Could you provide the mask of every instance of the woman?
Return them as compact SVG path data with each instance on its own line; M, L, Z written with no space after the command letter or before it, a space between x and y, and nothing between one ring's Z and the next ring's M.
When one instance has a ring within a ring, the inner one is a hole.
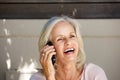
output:
M91 63L87 65L85 63L85 59L86 59L84 51L84 48L82 40L79 29L80 26L78 24L75 20L70 18L66 16L61 16L63 17L54 17L49 20L45 25L41 33L39 41L40 57L40 62L43 68L43 74L40 72L32 76L33 77L37 76L40 79L34 79L34 78L30 80L66 80L107 80L106 76L104 72L100 67L96 65ZM53 64L51 59L54 54L55 56L55 63ZM49 46L48 42L51 42L51 46Z

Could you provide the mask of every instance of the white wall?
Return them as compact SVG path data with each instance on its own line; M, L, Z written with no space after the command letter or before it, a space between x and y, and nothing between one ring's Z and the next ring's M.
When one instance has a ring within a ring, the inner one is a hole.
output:
M20 19L16 19L18 20L12 19L7 20L3 19L3 21L1 18L0 23L0 65L0 80L5 80L5 71L7 71L7 66L6 61L11 61L11 68L9 69L17 69L22 66L27 65L28 65L32 62L36 62L36 67L40 67L38 59L39 59L39 55L37 43L38 42L39 34L43 25L47 20L31 19L32 20ZM119 73L120 75L120 69L119 71L120 65L120 63L117 61L120 61L120 38L120 19L81 19L77 21L80 22L82 27L81 30L84 42L85 50L87 57L87 62L92 62L102 67L105 71L108 78L108 80L119 80L120 78Z

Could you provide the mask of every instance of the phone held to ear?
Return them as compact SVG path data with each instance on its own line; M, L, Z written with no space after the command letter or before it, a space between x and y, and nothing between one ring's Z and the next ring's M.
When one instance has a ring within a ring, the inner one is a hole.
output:
M53 66L56 60L56 56L54 54L51 59L52 61ZM51 41L49 41L48 40L47 45L52 46L53 45Z

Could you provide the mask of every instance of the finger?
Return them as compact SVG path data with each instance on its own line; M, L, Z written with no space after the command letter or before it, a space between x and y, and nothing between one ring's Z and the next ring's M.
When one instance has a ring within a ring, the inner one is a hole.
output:
M40 62L42 63L44 59L44 54L43 52L40 56Z
M55 51L54 47L52 46L46 46L40 50L40 63L44 64L45 62L46 64L48 54Z
M52 49L48 50L45 54L43 58L44 58L43 61L44 59L44 63L47 59L49 54L53 54L51 53L55 52L55 49Z
M45 55L49 53L50 52L55 51L54 47L52 46L45 46L41 51L41 58L45 53Z
M43 51L44 49L43 47L40 51L40 57L41 59L44 53Z
M43 55L44 57L44 53L47 51L45 50L47 47L47 45L43 47L40 51L40 57L41 59Z
M42 53L45 51L43 50L49 46L47 45L43 47L40 51Z
M45 58L43 58L45 54L44 51L45 47L43 47L40 51L40 59L39 59L41 64L42 62L43 64L43 59Z
M56 54L56 52L52 52L48 54L47 59L50 60L51 60L52 56Z
M45 46L45 49L44 47L43 52L47 52L49 50L54 48L54 46Z

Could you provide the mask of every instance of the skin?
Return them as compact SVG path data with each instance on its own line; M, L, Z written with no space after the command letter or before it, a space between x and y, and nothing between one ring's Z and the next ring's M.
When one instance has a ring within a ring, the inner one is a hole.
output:
M75 31L72 25L67 22L58 22L53 28L50 35L50 39L53 44L53 46L48 46L48 45L44 47L41 51L45 55L41 55L40 61L42 66L47 80L80 80L82 71L83 70L77 69L76 64L75 62L77 57L78 51L78 42ZM53 55L55 54L56 56L56 60L57 68L55 71L53 65L51 61L52 54ZM68 49L70 49L73 48L74 50L73 52L69 52L67 55L64 51Z

